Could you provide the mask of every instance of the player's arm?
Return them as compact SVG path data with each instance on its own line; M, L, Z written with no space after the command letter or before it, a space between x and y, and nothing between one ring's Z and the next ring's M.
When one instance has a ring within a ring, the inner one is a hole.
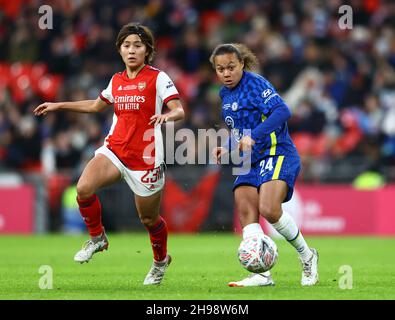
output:
M265 86L265 87L258 89L255 95L257 97L253 102L256 107L262 111L262 114L269 114L265 120L252 130L251 135L247 135L242 138L239 143L239 149L244 151L251 150L252 146L257 142L260 143L264 142L267 136L285 123L290 117L291 113L288 107L282 98L278 94L272 86L269 87Z
M282 125L291 117L291 113L287 105L283 102L274 107L272 112L267 118L264 122L260 123L256 128L252 130L251 134L251 138L256 141L269 134L274 131Z
M265 137L269 134L274 131L282 125L289 119L291 115L290 111L288 107L285 103L283 103L276 106L271 113L264 122L260 123L257 127L253 129L250 136L248 135L244 136L240 141L238 146L240 150L245 151L251 150L253 145L257 142L261 142L264 141Z
M155 125L170 121L177 121L185 118L185 113L181 103L179 99L173 99L169 101L168 101L166 105L171 110L165 114L156 114L151 117L150 120L149 124L153 124Z
M83 113L92 113L102 111L108 104L99 97L95 100L86 100L71 102L46 102L40 105L34 109L33 113L38 116L41 115L45 115L49 112L64 110L65 111L71 111Z

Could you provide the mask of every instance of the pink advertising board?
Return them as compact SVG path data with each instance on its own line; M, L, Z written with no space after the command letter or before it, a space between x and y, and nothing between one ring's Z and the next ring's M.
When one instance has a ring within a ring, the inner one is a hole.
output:
M34 229L34 190L32 186L28 185L24 185L16 187L0 187L0 234L12 233L23 234L33 233Z
M302 232L307 235L395 235L395 185L390 185L380 189L374 190L356 190L352 186L344 185L297 185L293 198L287 203L283 204L283 208L293 216ZM271 227L262 219L262 224L265 231L269 233L273 233ZM240 226L235 213L235 225L236 231L240 232Z

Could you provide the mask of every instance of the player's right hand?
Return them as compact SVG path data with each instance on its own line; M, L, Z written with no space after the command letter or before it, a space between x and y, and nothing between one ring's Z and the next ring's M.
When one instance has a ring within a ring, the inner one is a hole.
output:
M59 104L57 103L46 102L42 104L41 104L33 110L34 115L38 116L41 115L45 115L49 112L55 111L58 110L59 106Z
M228 150L226 148L222 147L215 147L212 152L212 155L217 164L220 164L220 160L222 156L228 152Z

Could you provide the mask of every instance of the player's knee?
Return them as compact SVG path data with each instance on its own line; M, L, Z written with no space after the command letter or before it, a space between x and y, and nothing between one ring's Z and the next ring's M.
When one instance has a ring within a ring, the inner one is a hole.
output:
M139 218L141 219L140 220L143 225L147 227L151 227L156 222L156 218L147 216L143 216Z
M259 205L259 211L260 215L264 217L269 223L273 223L277 222L281 214L281 206L271 203L264 203Z
M95 191L89 184L78 182L77 187L77 197L80 199L86 199L90 197L94 194Z

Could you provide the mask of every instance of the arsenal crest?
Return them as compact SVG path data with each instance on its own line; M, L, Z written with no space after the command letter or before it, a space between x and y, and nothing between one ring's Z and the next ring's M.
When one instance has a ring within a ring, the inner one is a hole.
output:
M138 85L138 89L139 91L143 91L146 87L146 82L139 82Z

